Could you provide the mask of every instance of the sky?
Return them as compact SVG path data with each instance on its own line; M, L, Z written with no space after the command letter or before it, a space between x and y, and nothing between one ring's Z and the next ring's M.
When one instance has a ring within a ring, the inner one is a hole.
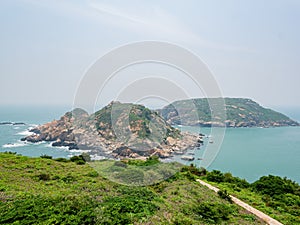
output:
M254 0L250 1L230 0L194 0L180 1L155 0L151 1L135 0L120 1L50 0L1 0L0 5L0 72L1 78L0 105L71 105L81 81L89 69L100 57L114 49L129 43L150 40L162 41L178 45L196 54L208 66L225 97L248 97L267 107L283 108L288 107L300 107L300 93L299 89L300 79L300 0ZM129 74L156 76L163 72L165 79L172 78L175 83L183 85L183 89L187 90L191 97L203 97L206 93L200 93L190 84L185 75L171 68L166 69L159 66L147 66L133 67L121 72L106 87L102 100L104 104L114 99L115 93L132 82Z

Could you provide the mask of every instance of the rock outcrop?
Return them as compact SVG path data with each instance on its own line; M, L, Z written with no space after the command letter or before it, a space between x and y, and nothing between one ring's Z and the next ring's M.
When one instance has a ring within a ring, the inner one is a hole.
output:
M129 104L125 104L117 102L112 102L107 106L91 115L81 109L77 109L67 113L59 119L34 128L31 130L34 134L21 139L23 141L35 142L46 141L51 141L53 146L66 146L70 149L75 149L90 150L92 154L104 155L119 158L138 158L147 157L151 155L156 155L162 158L169 157L173 154L179 151L183 151L196 146L198 137L189 133L182 133L168 124L161 116L141 105Z

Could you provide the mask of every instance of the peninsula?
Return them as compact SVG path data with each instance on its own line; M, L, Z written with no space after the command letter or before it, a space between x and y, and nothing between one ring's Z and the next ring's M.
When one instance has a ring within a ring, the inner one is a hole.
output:
M217 111L214 118L212 118L212 113L210 104L220 104L220 98L195 98L197 99L180 100L172 103L158 110L158 111L167 122L173 125L199 126L206 127L216 126L225 127L268 127L291 126L299 126L299 123L293 120L281 113L263 107L253 100L245 98L224 98L225 106L223 106L225 115L218 115Z

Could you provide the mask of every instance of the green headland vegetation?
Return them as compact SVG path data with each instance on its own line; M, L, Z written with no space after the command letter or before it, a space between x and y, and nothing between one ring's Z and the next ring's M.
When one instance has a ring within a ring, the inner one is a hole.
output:
M229 173L223 173L219 171L208 171L192 166L184 166L164 180L150 185L141 186L137 185L127 186L117 180L113 181L102 175L100 170L95 169L87 156L77 156L70 159L54 159L50 156L43 156L39 158L32 158L10 153L0 153L0 224L264 224L263 222L231 202L229 194L234 195L285 224L300 224L300 188L298 184L288 179L270 175L263 177L251 184L244 180L233 176ZM99 167L102 163L107 171L112 173L119 171L122 175L121 177L127 176L133 184L138 184L141 180L150 178L144 175L147 167L149 171L156 166L161 167L160 172L164 171L164 163L161 163L157 157L150 157L146 161L136 160L111 161L107 160L97 162ZM196 180L201 178L217 186L222 190L218 194L199 184ZM140 176L135 176L126 172L125 168L129 168ZM153 176L157 175L154 169Z

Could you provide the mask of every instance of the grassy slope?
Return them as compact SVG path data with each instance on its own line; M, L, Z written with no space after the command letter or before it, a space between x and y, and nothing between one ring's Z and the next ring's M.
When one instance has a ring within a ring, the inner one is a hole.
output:
M72 162L60 162L49 159L39 158L32 158L10 154L0 153L0 224L120 224L212 224L215 220L222 224L263 224L253 216L248 214L241 209L220 198L217 194L198 184L189 172L181 172L165 181L155 185L144 187L130 187L111 182L101 176L87 164L83 165L78 165Z

